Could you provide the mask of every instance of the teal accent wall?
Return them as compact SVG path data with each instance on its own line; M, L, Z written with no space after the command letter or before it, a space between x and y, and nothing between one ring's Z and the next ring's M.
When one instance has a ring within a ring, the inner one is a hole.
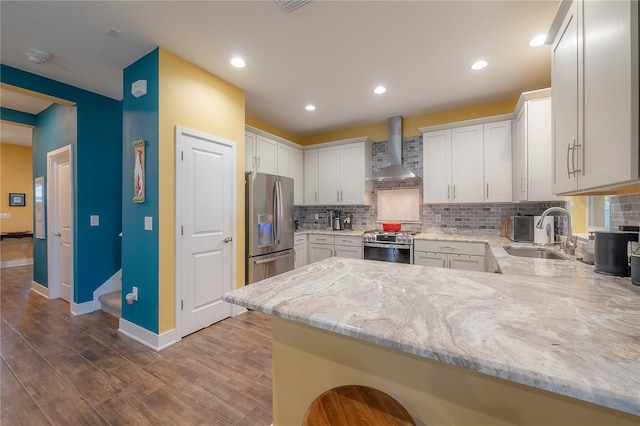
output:
M33 170L34 177L44 177L46 189L47 177L47 153L71 144L75 153L77 142L77 120L76 107L54 104L36 116L36 126L33 131L33 143L32 148ZM48 288L47 249L47 240L34 238L33 242L34 260L34 281ZM46 216L48 203L46 190L44 194L45 218ZM74 169L73 174L76 174Z
M20 111L18 111L2 107L0 107L0 120L8 121L13 122L30 126L36 126L36 115Z
M138 287L138 301L130 305L123 300L122 318L157 334L159 326L159 245L158 223L159 203L158 199L159 169L158 145L159 141L159 50L156 49L125 69L123 76L123 104L122 181L122 216L123 230L122 253L122 274L123 298L134 286ZM133 182L134 160L133 142L142 139L146 141L145 178L145 201L141 203L133 203ZM147 80L147 94L136 99L131 93L131 84L138 80ZM144 217L151 217L153 221L153 231L144 231Z
M81 303L92 300L94 291L121 268L121 240L118 235L122 227L122 187L121 183L122 169L121 157L122 147L122 102L5 65L0 65L0 82L74 102L76 113L76 134L74 149L74 198L73 202L74 244L74 302ZM47 265L46 240L41 240L44 246L37 246L34 240L34 280L40 284L47 286L46 277ZM41 112L35 121L47 128L41 132L63 135L68 131L53 118L63 110L55 108ZM47 141L42 147L33 145L34 176L46 176L46 153L50 150L48 144L58 147L59 141ZM90 227L89 215L100 215L100 227Z

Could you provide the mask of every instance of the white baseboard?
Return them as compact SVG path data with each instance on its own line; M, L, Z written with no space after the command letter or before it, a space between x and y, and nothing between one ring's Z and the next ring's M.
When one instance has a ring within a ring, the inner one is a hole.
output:
M12 267L23 266L32 265L33 263L33 258L28 258L30 259L22 259L10 261L0 262L0 268L7 268Z
M122 270L120 269L99 287L93 292L93 301L95 310L101 309L101 304L98 299L101 295L121 290L122 286L121 280Z
M128 337L154 350L159 351L176 343L176 334L174 329L161 334L157 334L124 319L120 317L119 327L118 331Z
M48 299L49 299L49 291L48 287L46 287L32 280L31 291L39 295Z
M231 316L234 317L241 314L248 312L248 310L244 307L237 305L233 305L232 308Z
M70 310L73 315L76 316L87 314L96 311L99 307L99 305L97 309L93 300L92 301L84 302L79 304L74 302L70 303Z

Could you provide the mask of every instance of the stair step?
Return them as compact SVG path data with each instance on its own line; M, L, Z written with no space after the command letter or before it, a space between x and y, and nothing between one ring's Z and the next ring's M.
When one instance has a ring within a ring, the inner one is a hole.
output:
M122 318L122 291L116 291L111 293L107 293L97 297L101 304L101 310L102 310L118 318Z

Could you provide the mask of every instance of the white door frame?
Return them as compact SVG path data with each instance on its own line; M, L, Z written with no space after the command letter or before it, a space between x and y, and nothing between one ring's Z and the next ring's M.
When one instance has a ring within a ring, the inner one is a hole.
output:
M69 191L71 203L70 209L71 219L70 239L72 246L72 252L70 270L71 277L70 282L70 311L74 301L74 257L75 252L74 235L74 226L75 222L73 205L74 195L73 189L74 177L74 164L73 149L72 145L67 145L63 147L47 153L47 204L46 208L47 234L47 262L49 299L55 299L60 297L60 278L59 265L60 247L54 233L57 227L52 225L57 223L58 206L57 205L58 169L62 159L68 158L71 172L69 183Z
M216 136L194 130L181 126L175 126L175 133L175 248L175 330L176 342L182 339L181 299L182 301L182 269L181 254L183 249L181 228L182 218L181 206L183 201L182 185L183 181L181 160L182 144L182 135L188 135L203 140L227 145L232 148L232 184L233 188L232 195L232 239L237 243L237 223L236 219L237 213L237 145L235 141L229 140ZM235 245L231 253L232 273L232 280L235 289L236 280L237 260Z

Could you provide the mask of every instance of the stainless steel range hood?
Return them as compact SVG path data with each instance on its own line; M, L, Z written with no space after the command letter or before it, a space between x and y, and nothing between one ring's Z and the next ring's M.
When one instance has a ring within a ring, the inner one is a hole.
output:
M402 165L402 151L403 147L402 134L402 126L403 120L402 116L396 116L388 119L389 139L388 157L389 165L381 169L366 180L381 182L398 181L414 181L421 179Z

